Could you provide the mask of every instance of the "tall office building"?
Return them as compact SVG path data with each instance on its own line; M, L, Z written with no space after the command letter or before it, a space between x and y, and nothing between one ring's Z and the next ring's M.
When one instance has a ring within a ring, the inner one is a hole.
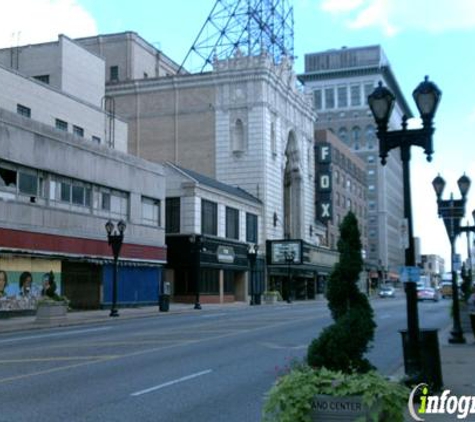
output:
M398 150L391 151L385 167L380 164L375 124L366 99L380 81L396 95L396 102L389 126L394 128L400 124L402 114L412 117L412 113L403 95L388 61L380 45L356 48L343 48L305 55L305 72L298 77L304 85L306 93L311 96L319 117L316 123L316 129L329 129L348 145L356 154L366 162L368 249L366 253L367 262L387 272L389 278L397 278L398 267L404 264L404 252L401 240L401 229L404 225L403 214L402 166Z

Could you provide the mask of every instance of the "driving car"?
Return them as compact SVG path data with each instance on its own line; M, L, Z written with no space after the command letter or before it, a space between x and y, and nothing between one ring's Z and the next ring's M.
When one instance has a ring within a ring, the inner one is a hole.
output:
M442 296L442 298L452 297L452 284L450 280L449 282L443 281L440 285L440 292Z
M439 300L439 295L437 290L431 287L419 287L417 291L417 297L419 301L426 300L430 300L436 302Z
M389 286L383 286L379 289L379 293L378 294L380 298L394 298L395 296L395 290L393 287Z

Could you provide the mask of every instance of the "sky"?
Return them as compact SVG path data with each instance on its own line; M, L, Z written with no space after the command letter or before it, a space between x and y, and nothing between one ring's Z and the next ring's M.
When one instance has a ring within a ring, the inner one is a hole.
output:
M304 54L338 48L379 44L383 47L402 90L415 115L417 110L412 98L412 92L427 74L442 91L442 99L435 117L434 154L431 164L426 161L422 149L413 147L411 167L414 226L415 235L421 239L421 252L425 254L438 254L445 258L447 268L450 262L449 242L442 221L437 218L436 200L431 181L439 172L448 183L443 197L447 199L452 191L456 199L460 195L456 181L465 172L474 182L468 196L466 221L473 225L471 213L475 206L475 0L294 0L295 40L295 73L303 72ZM182 61L202 27L216 0L134 0L4 0L4 6L0 15L0 48L55 40L60 32L72 38L124 31L135 31L178 63ZM457 244L457 251L465 258L467 249L466 238L463 234Z

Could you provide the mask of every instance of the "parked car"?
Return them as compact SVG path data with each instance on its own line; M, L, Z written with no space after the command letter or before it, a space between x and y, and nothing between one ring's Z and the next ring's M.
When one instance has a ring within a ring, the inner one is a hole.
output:
M379 290L378 294L380 298L394 298L395 296L395 290L393 287L389 286L382 286Z
M422 287L417 290L417 297L419 301L426 300L431 300L435 302L439 301L439 295L437 290L431 287Z
M452 297L452 283L450 282L443 281L440 285L440 293L443 299L444 298L448 298Z

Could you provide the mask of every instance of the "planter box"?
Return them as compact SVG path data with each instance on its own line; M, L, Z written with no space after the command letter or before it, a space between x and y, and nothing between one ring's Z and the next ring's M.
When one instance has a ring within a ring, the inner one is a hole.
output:
M326 395L316 395L312 403L312 421L318 422L322 421L327 422L353 422L360 418L364 417L366 421L370 421L369 413L370 413L369 409L364 405L360 396L350 396L338 397Z
M39 324L55 324L60 323L66 321L67 315L68 305L64 302L52 302L50 303L39 303L37 309L35 322Z

